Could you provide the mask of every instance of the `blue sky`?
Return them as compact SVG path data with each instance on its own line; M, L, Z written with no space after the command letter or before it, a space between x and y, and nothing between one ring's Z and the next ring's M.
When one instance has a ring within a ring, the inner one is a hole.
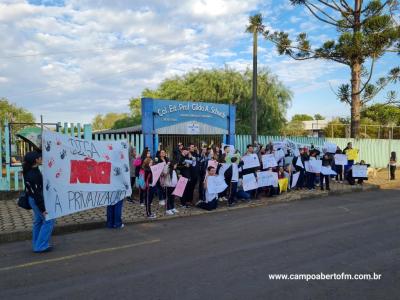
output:
M42 114L48 122L62 121L87 123L91 121L95 114L111 112L128 112L128 99L133 96L137 97L145 87L154 88L165 78L175 75L179 75L196 68L209 69L227 66L239 70L244 70L252 65L251 35L244 33L249 15L262 12L267 28L291 32L293 39L298 32L306 31L315 46L336 34L328 26L314 19L304 9L291 6L288 1L266 0L180 0L165 1L161 0L97 0L39 0L19 1L0 0L0 36L4 37L0 51L0 97L7 97L10 101L31 110L37 118ZM317 60L298 62L277 54L272 44L259 37L259 66L270 69L293 93L293 101L286 118L298 113L321 114L329 118L349 115L349 107L337 100L331 89L349 81L349 69L345 66L330 62ZM392 67L400 63L400 58L392 53L380 60L376 69L376 77L384 74ZM399 92L399 85L391 87ZM385 91L376 100L384 97Z

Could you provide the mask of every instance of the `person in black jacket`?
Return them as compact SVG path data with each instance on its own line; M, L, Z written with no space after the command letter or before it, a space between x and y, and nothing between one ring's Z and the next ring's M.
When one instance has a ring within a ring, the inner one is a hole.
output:
M26 192L29 198L29 202L34 214L32 230L32 245L34 253L41 253L51 251L52 247L48 244L54 227L55 221L54 220L46 220L45 217L47 213L46 210L43 195L43 177L38 167L42 162L41 154L37 152L29 152L24 156L23 167L23 175L25 184Z
M322 166L330 168L332 168L333 162L332 156L327 153L325 153L322 158ZM330 188L329 183L330 175L325 175L321 173L320 175L321 177L320 186L321 190L324 190L324 181L325 183L325 187L329 192Z
M177 168L180 172L180 175L188 179L188 181L183 194L181 198L181 203L182 207L186 208L190 207L188 203L192 202L193 198L193 190L191 186L191 178L193 171L192 172L193 165L193 161L191 157L189 157L189 152L187 148L182 148L182 149L180 157Z

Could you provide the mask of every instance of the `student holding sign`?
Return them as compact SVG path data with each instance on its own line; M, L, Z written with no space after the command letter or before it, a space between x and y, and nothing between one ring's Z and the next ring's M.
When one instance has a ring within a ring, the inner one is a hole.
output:
M165 166L163 172L163 181L162 185L166 190L167 201L166 206L166 214L169 215L173 215L177 213L178 213L178 211L175 207L174 198L175 198L173 194L172 194L177 184L178 180L178 176L176 171L177 163L173 161L172 162L168 162Z
M345 165L340 164L336 164L336 155L343 155L343 153L339 146L337 146L337 149L335 153L335 172L337 173L336 177L336 181L340 181L340 183L343 183L343 166Z
M156 184L156 188L159 200L159 204L160 206L164 206L165 205L166 193L166 189L162 187L161 181L162 179L161 177L160 180L158 180ZM157 154L156 161L157 164L167 164L169 160L167 156L166 152L164 149L160 149Z
M322 174L322 172L321 171L320 178L321 178L320 182L320 186L321 190L324 190L324 182L325 184L325 188L328 192L330 189L329 182L330 178L330 174ZM326 153L325 153L322 158L322 166L330 169L332 168L333 160L330 154Z
M242 157L242 163L243 163L241 175L244 176L249 174L253 174L255 178L256 176L256 172L259 168L260 167L260 163L258 157L254 152L254 147L250 144L247 145L247 150L246 154ZM246 191L252 196L250 197L255 198L257 189L253 189Z
M205 197L205 201L200 201L195 205L199 208L201 208L210 211L216 209L218 205L218 193L211 193L208 188L208 185L207 187L209 177L216 176L216 170L214 167L210 166L207 169L208 172L204 182Z
M343 150L343 154L346 154L348 159L347 167L346 165L345 168L345 174L349 169L354 163L354 161L356 161L358 157L358 149L353 149L352 144L351 142L348 142L347 147Z
M54 219L46 220L45 217L47 213L43 196L43 178L39 168L42 163L42 156L37 152L29 152L25 155L22 167L23 169L23 176L26 189L26 193L28 198L29 204L34 214L34 219L32 227L32 244L33 252L38 253L48 252L52 250L52 248L49 243L52 232L54 227L55 221Z
M153 196L155 191L155 186L152 185L153 178L151 168L150 168L153 164L153 160L150 158L146 158L143 163L142 167L144 171L144 175L145 187L143 191L143 194L147 218L151 219L155 219L156 215L155 214L151 212L151 205L153 200Z

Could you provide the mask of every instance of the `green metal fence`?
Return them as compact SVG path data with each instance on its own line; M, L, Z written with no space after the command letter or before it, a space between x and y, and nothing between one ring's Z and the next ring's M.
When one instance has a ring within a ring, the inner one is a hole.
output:
M389 161L390 152L395 150L398 155L400 154L400 140L374 139L328 138L300 137L285 137L295 142L306 145L314 144L316 146L321 146L326 142L331 142L337 144L341 149L345 148L348 142L352 142L354 148L359 149L359 160L365 160L365 162L376 168L386 168ZM235 138L236 141L235 146L239 151L244 152L246 149L247 144L251 143L251 135L236 135ZM281 141L286 138L282 136L258 136L258 142L264 145L272 141Z
M333 138L295 137L273 136L259 136L258 141L264 145L272 141L281 141L286 138L298 143L306 145L314 144L316 146L321 146L326 142L331 142L336 144L343 149L349 141L353 143L353 147L359 149L359 160L364 160L372 166L376 168L386 168L389 160L390 151L395 151L400 154L400 140L376 139L355 139ZM0 167L0 190L18 190L22 188L21 179L21 172L22 170L20 166L13 166L9 164L11 155L10 150L10 134L9 127L6 122L4 126L0 131L0 139L2 142L2 147L0 147L0 156L2 160ZM82 128L79 123L75 125L64 122L64 126L60 126L60 132L86 139L100 140L119 140L124 139L128 140L131 145L136 147L138 153L142 153L144 146L144 139L142 134L130 134L126 133L120 134L104 134L92 133L91 125L84 125ZM243 153L246 149L247 144L251 143L251 135L235 135L235 147Z

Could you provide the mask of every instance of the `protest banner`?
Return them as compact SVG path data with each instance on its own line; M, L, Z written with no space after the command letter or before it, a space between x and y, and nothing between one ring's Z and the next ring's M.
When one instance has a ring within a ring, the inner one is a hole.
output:
M307 172L314 173L319 173L321 172L322 162L321 160L311 159L307 161L305 161L305 169Z
M152 174L152 186L154 187L156 184L166 164L167 163L163 162L155 165L151 166L150 167Z
M261 166L257 155L255 154L250 154L248 155L244 155L242 158L243 163L244 161L243 169L254 168Z
M366 165L353 165L352 168L352 177L355 178L368 178L367 172L368 166Z
M293 174L292 179L291 188L292 188L296 187L300 174L300 172L297 172Z
M45 220L49 220L77 212L97 207L114 204L131 194L128 141L91 141L79 139L71 136L45 130L42 138L43 148L43 195L47 214Z
M334 170L333 171L331 167L321 166L321 171L320 173L324 175L337 175L337 174Z
M209 193L220 193L224 191L228 186L225 181L223 176L208 176L207 179L207 188Z
M278 186L278 174L275 172L267 171L263 171L261 172L257 172L257 179L258 187L270 186L274 186L274 187Z
M262 155L262 159L263 169L272 168L277 166L277 162L274 155L272 154L264 154L266 155Z
M178 181L176 186L173 192L172 191L172 195L175 195L179 197L182 197L188 181L188 179L182 176L181 176Z
M334 157L335 161L335 165L339 165L343 166L348 164L347 155L345 154L335 154Z
M323 146L323 149L325 149L326 153L335 153L337 149L337 145L333 143L327 142L325 142Z
M256 178L253 173L251 174L243 175L243 189L244 191L253 190L258 188L258 186Z

